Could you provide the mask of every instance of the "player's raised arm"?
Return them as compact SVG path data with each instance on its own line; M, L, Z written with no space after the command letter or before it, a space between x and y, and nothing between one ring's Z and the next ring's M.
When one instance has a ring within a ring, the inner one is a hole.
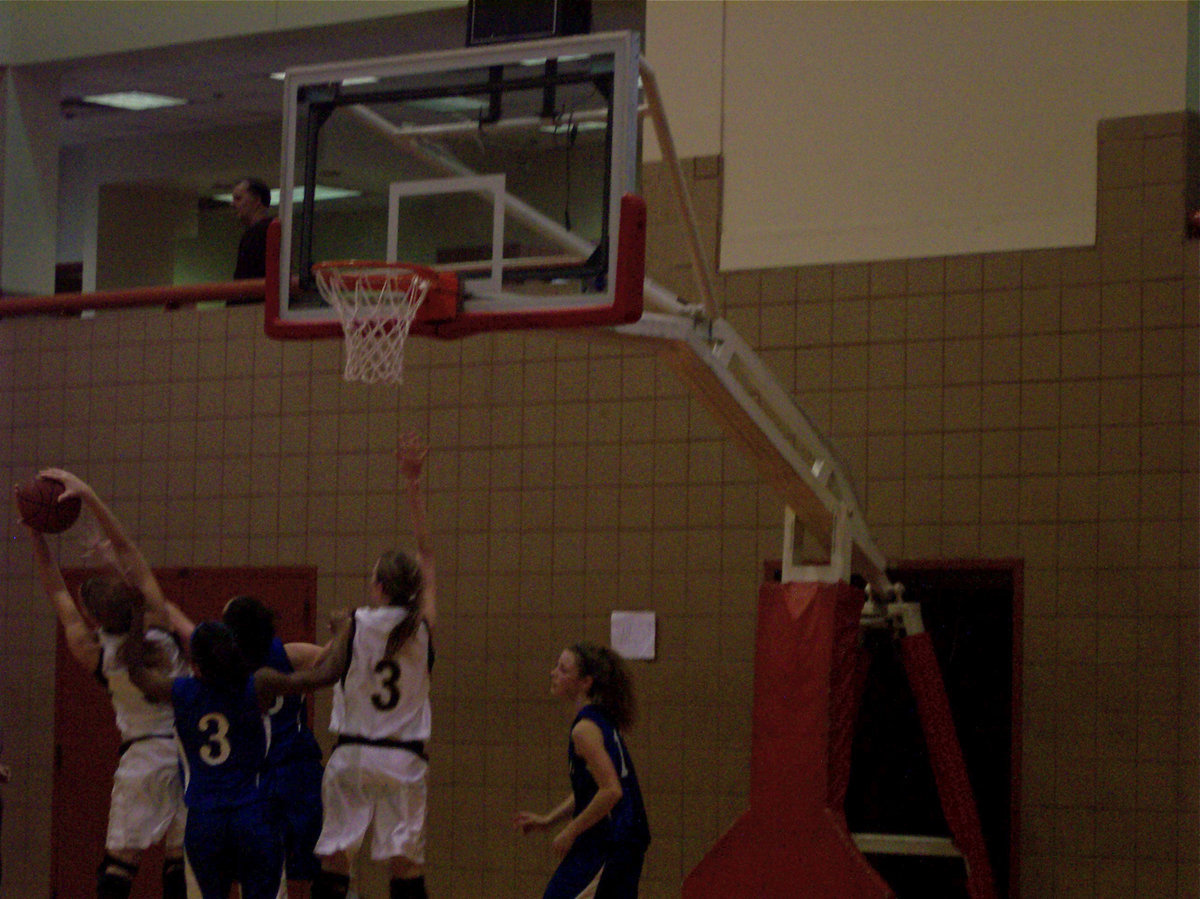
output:
M410 508L410 516L423 583L422 602L422 614L431 628L436 624L436 580L435 561L427 523L426 512L420 481L423 465L428 455L428 445L416 434L407 434L402 437L396 455L400 464Z
M270 706L278 696L295 695L330 686L339 680L345 672L348 665L353 628L344 626L326 647L315 647L321 651L313 660L310 667L287 674L268 667L261 668L254 674L255 688L261 705L265 708Z
M55 479L64 484L63 498L77 496L91 510L107 541L106 555L125 581L139 590L145 596L147 624L174 631L186 645L189 640L195 624L176 605L167 600L148 562L138 546L127 533L122 523L90 485L71 472L58 468L50 468L39 472L39 476Z
M161 668L151 667L148 657L148 646L145 638L147 605L146 599L140 590L135 590L132 597L130 627L129 635L122 649L123 658L128 670L130 679L142 692L148 701L164 703L170 702L172 697L172 677Z
M284 644L284 649L290 663L295 670L310 670L329 648L329 643L323 646L306 642L291 642Z
M30 528L25 528L31 537L34 562L42 588L50 602L63 629L67 646L73 657L88 671L95 671L100 661L100 645L93 629L85 620L66 585L57 562L50 550L44 535Z

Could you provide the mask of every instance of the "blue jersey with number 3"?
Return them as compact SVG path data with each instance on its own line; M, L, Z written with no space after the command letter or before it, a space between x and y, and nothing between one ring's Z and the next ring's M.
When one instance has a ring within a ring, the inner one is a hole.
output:
M175 710L175 729L183 750L185 789L185 803L189 809L216 809L237 807L263 798L260 785L270 740L268 719L259 708L252 678L248 678L244 687L236 691L217 691L194 677L182 677L172 681L172 700Z

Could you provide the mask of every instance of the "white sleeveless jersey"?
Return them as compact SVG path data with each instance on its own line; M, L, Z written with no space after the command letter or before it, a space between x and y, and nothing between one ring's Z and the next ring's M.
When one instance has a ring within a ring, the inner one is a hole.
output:
M127 635L111 635L101 630L97 632L102 654L96 675L109 692L116 716L116 722L123 742L153 735L173 735L174 713L170 703L150 703L131 681L124 663L120 660L118 651L125 642ZM146 639L155 649L152 654L167 659L166 673L172 678L189 674L189 668L173 635L159 628L150 628L146 634Z
M431 710L429 698L430 636L428 626L422 622L416 632L392 658L383 658L389 632L409 614L407 609L389 606L377 608L358 608L352 620L353 633L347 670L334 688L330 729L341 736L381 740L427 740L431 733Z

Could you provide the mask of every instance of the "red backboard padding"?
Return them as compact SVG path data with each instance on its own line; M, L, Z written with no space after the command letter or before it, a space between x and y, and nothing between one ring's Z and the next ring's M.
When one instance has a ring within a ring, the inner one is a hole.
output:
M848 753L849 740L832 736L839 728L831 724L831 710L840 709L840 718L855 704L845 695L856 688L858 622L864 599L862 591L845 584L765 583L759 594L753 710L750 807L686 878L683 887L684 899L726 899L730 897L840 899L880 899L894 895L857 849L846 831L842 809L830 805L831 769L838 773L844 765L831 757L831 746Z

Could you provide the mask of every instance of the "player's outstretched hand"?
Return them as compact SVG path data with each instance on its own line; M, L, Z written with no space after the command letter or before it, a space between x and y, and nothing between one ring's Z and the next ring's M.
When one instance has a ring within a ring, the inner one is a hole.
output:
M405 476L413 480L420 478L423 465L429 450L428 444L416 432L409 432L400 436L399 444L396 454L397 459Z
M59 502L74 496L86 499L91 491L90 486L77 476L61 468L52 467L38 471L38 477L48 478L59 481L64 485L64 489L58 498Z
M513 820L514 828L523 835L533 832L545 830L548 826L545 820L544 816L528 811L518 811L514 816Z

